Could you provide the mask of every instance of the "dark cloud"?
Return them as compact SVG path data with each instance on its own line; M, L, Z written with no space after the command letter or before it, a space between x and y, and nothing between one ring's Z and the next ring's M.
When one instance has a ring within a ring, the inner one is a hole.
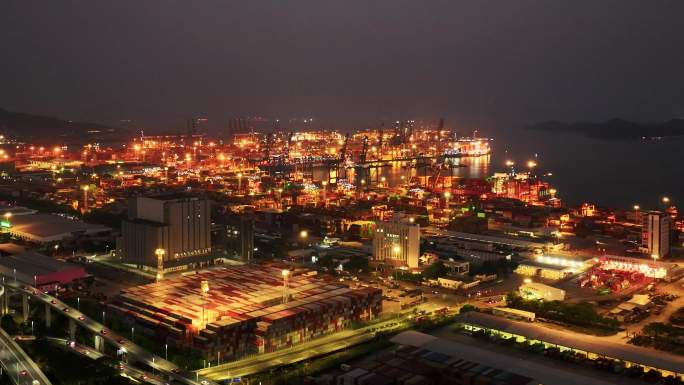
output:
M684 22L684 2L615 0L537 1L378 0L310 1L151 1L129 0L105 1L55 1L9 0L0 7L0 106L15 110L110 123L123 118L137 119L141 125L159 127L179 125L189 116L203 113L217 123L237 114L258 114L283 117L314 115L338 127L368 124L382 119L447 117L450 123L466 127L505 127L548 119L575 120L598 120L616 117L641 120L663 120L684 114Z

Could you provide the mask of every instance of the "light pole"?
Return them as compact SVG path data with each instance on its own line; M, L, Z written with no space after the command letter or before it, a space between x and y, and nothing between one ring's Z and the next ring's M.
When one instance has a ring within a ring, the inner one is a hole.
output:
M639 205L635 205L633 206L635 217L634 222L637 223L638 223L640 206Z
M168 345L169 344L165 343L165 358L168 362Z
M165 249L161 248L157 248L155 251L155 255L157 256L157 271L156 278L157 282L161 281L163 279L164 275L164 261Z
M289 295L288 290L288 280L290 272L289 270L285 269L281 271L283 278L283 304L287 303Z
M664 209L666 212L669 207L670 202L670 198L666 196L664 196L661 200L664 206Z
M84 193L83 200L83 212L87 212L88 210L88 195L89 187L88 185L84 185L82 188Z
M653 280L655 283L656 277L656 275L657 261L659 257L658 254L654 254L656 253L650 255L653 260L653 267L652 271L653 275Z
M12 215L12 213L10 212L8 212L4 214L5 220L4 227L8 233L11 226L10 219Z
M135 331L134 327L131 327L131 341L134 341L134 331Z
M106 325L105 319L106 313L105 311L102 311L102 322L105 327Z
M80 297L77 297L77 310L81 311L80 310Z
M505 164L510 170L510 175L513 175L514 173L514 168L515 162L511 160L507 160L505 163Z

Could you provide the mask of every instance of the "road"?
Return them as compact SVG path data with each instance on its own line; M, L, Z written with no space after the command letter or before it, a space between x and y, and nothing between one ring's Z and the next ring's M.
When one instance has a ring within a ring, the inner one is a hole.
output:
M172 379L188 385L210 385L210 382L192 373L184 371L176 366L175 364L149 352L84 314L50 295L42 292L31 286L19 283L10 279L6 279L5 285L20 292L27 294L45 304L49 306L60 314L74 321L80 326L88 330L95 335L99 336L118 349L123 349L130 356L156 370Z
M97 360L105 355L95 349L88 346L76 343L73 341L68 341L67 339L52 337L46 337L47 341L65 350L70 351L88 358L93 360Z
M50 385L50 382L38 366L4 330L0 329L0 360L8 375L16 385L29 385L34 384L36 380L40 385Z
M163 376L155 375L129 365L123 362L119 362L116 367L120 372L122 376L136 380L133 382L143 382L154 385L166 385L167 383ZM89 359L96 360L104 356L103 354L93 348L61 338L51 337L47 337L48 341L63 349L80 355Z
M407 326L407 322L403 318L384 321L363 328L352 330L346 330L311 340L294 346L290 348L248 357L240 360L197 371L201 376L217 381L238 377L242 377L261 372L277 366L300 362L321 355L344 349L370 340L374 338L374 332L379 330L386 331L394 330Z

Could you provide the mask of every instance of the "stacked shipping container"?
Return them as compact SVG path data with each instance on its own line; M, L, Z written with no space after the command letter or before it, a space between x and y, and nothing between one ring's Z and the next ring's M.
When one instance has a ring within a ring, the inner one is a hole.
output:
M179 344L190 344L208 357L234 357L253 351L265 352L288 346L320 335L346 328L351 322L370 319L378 315L382 309L381 291L373 288L351 289L343 284L329 283L304 275L290 275L285 290L281 270L272 267L254 266L242 266L229 268L219 268L165 280L160 282L123 290L115 302L109 305L110 311L117 313L124 322L138 325L146 334L168 339ZM209 291L203 294L200 289L200 281L209 281ZM284 304L283 297L290 299Z

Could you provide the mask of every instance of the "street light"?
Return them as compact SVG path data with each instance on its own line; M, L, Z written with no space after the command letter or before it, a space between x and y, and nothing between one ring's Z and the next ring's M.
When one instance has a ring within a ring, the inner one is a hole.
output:
M80 312L80 297L77 297L77 308Z
M164 275L164 260L163 258L165 254L165 249L161 248L157 248L155 251L155 255L157 256L157 273L156 277L157 281L158 282L162 280Z
M11 227L10 217L11 219L12 213L10 212L6 212L4 215L5 219L5 223L3 223L3 227L5 228L5 231L9 232L9 228Z
M283 278L283 303L287 303L289 295L288 292L288 280L290 272L289 270L285 269L283 269L281 273Z
M639 214L640 207L639 205L635 205L633 206L635 217L634 222L637 223L638 221L638 216L639 218L638 212Z
M135 331L134 327L131 327L131 341L134 341L134 331Z
M523 282L526 284L528 284L532 283L532 279L530 278L525 278Z
M168 345L169 344L165 343L165 358L168 362Z
M84 185L82 188L84 192L83 203L83 209L84 211L88 211L88 197L89 185Z

